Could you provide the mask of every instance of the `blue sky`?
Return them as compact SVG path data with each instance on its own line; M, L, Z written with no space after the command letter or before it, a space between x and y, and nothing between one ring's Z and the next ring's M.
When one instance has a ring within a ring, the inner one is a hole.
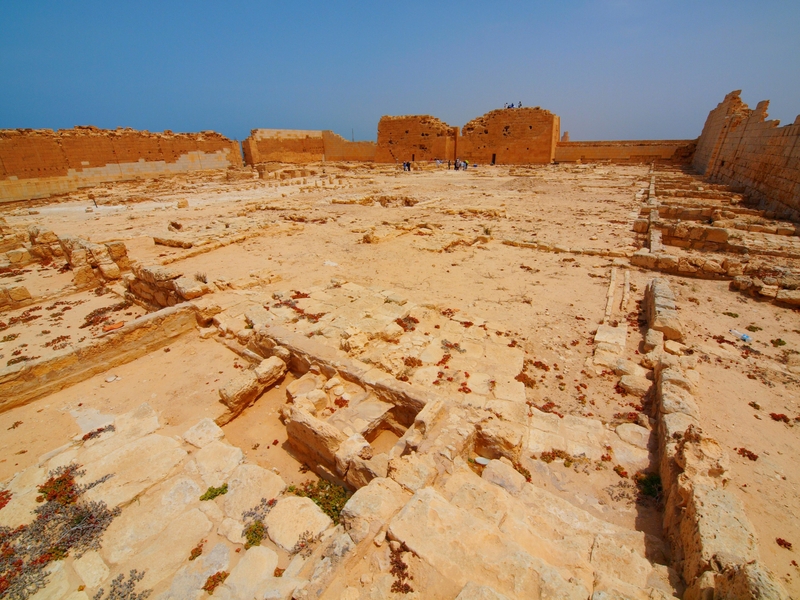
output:
M378 2L262 2L80 1L0 0L0 128L67 128L76 125L183 131L215 130L241 140L254 128L331 129L348 138L374 139L381 114L431 114L458 126L508 101L546 108L561 116L562 130L569 130L572 140L691 138L698 136L709 111L732 89L743 89L743 99L753 107L761 99L771 99L770 116L790 124L800 112L800 2L794 0L737 1L625 0Z

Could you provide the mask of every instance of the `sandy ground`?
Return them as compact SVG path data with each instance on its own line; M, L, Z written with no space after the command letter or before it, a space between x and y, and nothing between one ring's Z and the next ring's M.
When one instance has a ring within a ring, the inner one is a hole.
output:
M244 282L254 274L270 278L266 291L328 285L332 278L401 291L420 304L428 301L484 318L522 346L529 357L554 368L536 373L537 385L527 390L529 400L538 405L552 400L560 412L598 418L610 424L635 401L616 392L616 378L587 367L594 331L602 321L611 268L627 269L627 259L548 252L504 245L503 240L547 242L574 248L633 249L637 243L631 226L640 208L633 194L650 181L647 166L555 166L402 173L390 167L339 168L326 164L325 175L280 186L262 181L226 181L224 175L195 175L103 186L56 199L31 203L37 215L16 204L0 211L12 225L41 224L63 234L79 235L95 242L125 240L131 259L147 264L162 262L186 274L205 273L209 281ZM800 546L800 525L792 517L800 513L800 473L794 460L800 445L794 418L800 415L800 385L785 365L800 348L799 313L743 297L720 282L668 276L688 335L686 343L700 361L700 407L703 426L731 453L732 487L745 505L759 535L763 559L785 582L791 594L800 598L800 573L791 563L797 553L777 546L776 536ZM191 334L171 346L28 405L0 414L0 481L36 461L36 457L81 433L77 420L124 412L147 400L176 435L202 417L221 415L216 389L242 360L219 343ZM308 478L285 448L286 434L277 417L290 376L224 429L230 441L244 450L249 460L278 471L289 484ZM553 463L534 472L536 480L584 508L599 502L605 517L658 535L658 508L638 505L608 488L621 482L611 471L586 474ZM626 355L635 361L642 339L636 304L653 273L634 268L630 272L632 294L627 306L616 306L613 318L630 323ZM185 259L192 251L154 245L152 235L224 240L241 233L246 239ZM35 295L45 295L69 282L54 270L31 265L23 280ZM758 327L748 350L727 331L750 326ZM37 320L22 333L30 346L40 343L42 326ZM110 300L86 292L73 313ZM0 354L6 355L20 344L16 341L0 343ZM754 462L736 453L742 446L759 456ZM789 424L770 419L771 412L788 414ZM374 443L387 448L395 441L388 436ZM189 209L176 208L179 199L189 199ZM336 185L327 184L329 175L341 175ZM480 235L486 243L470 244ZM109 374L120 378L107 384Z

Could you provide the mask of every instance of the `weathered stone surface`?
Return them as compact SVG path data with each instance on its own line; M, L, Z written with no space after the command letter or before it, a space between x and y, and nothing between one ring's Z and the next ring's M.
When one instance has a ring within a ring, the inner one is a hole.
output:
M455 600L509 600L507 596L500 594L491 588L487 586L478 585L473 582L469 582L464 587L456 598Z
M616 431L617 435L624 441L640 448L647 449L651 435L651 431L634 423L624 423L617 426Z
M356 491L346 504L341 513L341 518L345 528L356 543L360 543L364 539L373 534L407 502L411 495L392 479L384 478L378 478L372 480L369 484Z
M335 456L340 446L347 438L340 430L326 422L314 417L308 412L292 407L289 413L286 426L290 444L294 447L303 455L316 462L320 462L330 468L335 467Z
M284 574L282 577L269 579L265 583L262 589L261 600L290 600L295 592L306 585L306 580L291 577Z
M242 464L236 468L228 479L228 491L223 498L223 508L227 516L241 521L243 512L253 508L258 505L262 498L268 500L277 498L286 488L286 484L280 476L271 471L253 464Z
M243 534L244 528L244 523L240 520L227 517L222 520L216 532L221 536L224 537L234 544L245 544L246 540Z
M776 578L759 561L755 561L731 566L714 577L714 593L717 598L733 598L747 600L788 600L790 596Z
M165 478L183 459L187 454L176 440L157 434L151 434L124 445L111 453L85 465L86 474L83 480L91 482L110 474L115 476L86 492L87 499L104 501L111 507L127 502L157 482Z
M270 539L287 552L292 550L302 535L307 531L313 536L318 535L332 525L332 520L309 498L290 496L279 500L267 517L265 523Z
M195 459L198 471L206 485L217 487L223 484L233 471L243 460L243 453L240 449L218 440L210 443L196 453Z
M80 558L76 558L73 562L73 568L84 583L89 588L97 588L102 582L106 580L110 572L108 567L99 554L95 551L90 551L83 554Z
M101 550L102 555L110 564L120 564L134 554L144 541L162 531L178 516L197 503L202 492L199 485L185 476L178 476L162 485L163 491L155 493L149 492L138 502L133 503L124 510L121 515L114 519L106 532Z
M210 551L206 550L199 558L181 567L174 577L168 590L159 596L157 600L196 600L205 593L202 589L208 577L219 571L227 571L230 559L230 550L222 543L217 543Z
M659 349L663 347L664 339L664 332L650 328L646 333L643 348L646 353L655 349Z
M648 392L653 382L643 377L632 375L624 375L619 382L620 387L628 393L639 398L644 397Z
M249 369L236 374L219 389L219 393L221 401L229 410L231 414L237 415L254 402L263 391L263 387L259 382L255 373Z
M286 371L286 363L275 355L264 360L256 367L254 371L259 383L264 386L271 386L281 378Z
M363 436L359 433L355 433L349 437L341 444L336 453L335 460L336 470L340 476L345 477L348 471L350 463L352 459L366 452L368 456L372 456L372 450L369 444Z
M202 448L214 441L220 440L225 436L223 431L211 418L205 418L189 429L183 435L183 439L187 442L198 448Z
M193 300L211 292L211 289L208 284L198 281L197 279L184 276L174 280L174 288L178 295L185 300Z
M531 556L512 540L500 535L496 527L474 518L465 511L450 504L436 491L429 488L419 491L389 523L389 538L400 541L418 556L430 564L445 578L462 587L469 581L490 586L498 592L514 597L579 599L585 600L590 594L580 583L565 581L557 571L539 559Z
M652 570L650 562L631 549L619 544L619 541L601 534L596 536L591 553L591 563L599 571L641 589L647 587L648 576Z
M274 551L263 546L254 546L247 550L244 555L231 572L223 585L231 591L233 598L250 600L263 597L263 591L268 581L274 577L274 571L278 563L278 556Z
M174 520L153 540L141 551L130 559L130 564L135 565L141 571L145 571L145 576L140 585L141 589L151 588L164 579L176 572L186 559L191 551L206 534L211 530L212 524L199 509L191 509Z
M482 478L489 482L499 486L503 488L512 494L519 494L522 490L526 482L525 477L517 471L505 460L491 460L483 471Z
M727 490L720 489L704 484L694 484L687 506L680 523L681 542L684 552L683 575L686 581L692 581L703 572L714 568L714 560L718 563L722 560L728 564L744 564L758 558L757 542L753 528L746 516L741 502Z
M422 454L412 453L412 454L390 459L388 466L388 476L409 491L414 492L433 483L438 474L434 460L429 454Z
M476 452L482 456L491 459L497 459L503 456L514 462L519 459L522 443L525 436L525 426L494 418L481 421L476 428Z

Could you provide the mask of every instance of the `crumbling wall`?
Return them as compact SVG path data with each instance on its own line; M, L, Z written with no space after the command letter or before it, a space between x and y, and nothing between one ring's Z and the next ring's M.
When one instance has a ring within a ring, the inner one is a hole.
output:
M739 187L763 209L779 211L785 217L800 221L800 115L791 126L778 127L778 120L766 120L769 101L761 101L753 111L740 99L740 89L732 92L709 114L698 143L698 148L692 163L695 169L710 180Z
M549 111L537 108L502 109L494 110L467 123L463 128L457 151L458 157L474 163L517 164L547 164L552 162L555 156L555 150L560 134L560 118Z
M37 198L71 191L98 183L164 175L170 173L241 166L241 154L237 143L217 133L209 131L189 134L157 133L128 129L106 130L88 126L65 130L0 130L0 202Z
M261 129L254 129L242 144L246 164L251 165L272 161L302 164L321 161L325 153L323 131L305 130Z
M555 151L555 162L580 162L584 163L599 162L626 163L650 163L654 162L687 165L691 162L695 152L696 140L633 140L629 141L562 141L557 143Z
M458 137L458 129L434 117L427 115L419 116L384 116L380 119L378 127L378 139L374 162L389 163L410 161L447 160L454 160L456 156L456 148Z
M377 148L377 143L370 141L349 141L335 133L328 130L322 131L324 146L325 160L333 161L371 162L375 160L375 156Z

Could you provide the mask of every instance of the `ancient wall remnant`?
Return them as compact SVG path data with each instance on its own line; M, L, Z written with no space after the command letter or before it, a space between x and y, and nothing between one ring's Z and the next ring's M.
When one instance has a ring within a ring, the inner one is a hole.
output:
M549 111L537 108L500 109L492 111L467 123L463 128L457 151L458 157L472 162L498 164L547 164L553 161L560 132L560 118Z
M246 164L253 165L269 162L280 162L302 164L325 160L334 161L359 161L368 162L374 160L376 144L370 141L351 142L331 131L267 129L253 129L249 137L245 139L242 145Z
M392 163L409 161L454 160L457 153L458 129L434 117L427 115L419 116L384 116L380 119L378 127L378 139L375 162L384 163Z
M321 131L307 130L260 129L254 129L248 138L243 141L242 146L246 164L251 165L267 162L274 162L305 163L322 161L324 153L324 143Z
M739 187L762 208L781 212L785 217L800 221L800 115L791 126L778 127L778 120L766 120L769 101L761 101L753 111L740 98L741 89L728 94L718 106L710 112L698 142L698 148L692 163L695 169L711 181L723 183Z
M154 133L129 129L105 130L90 126L85 126L67 130L34 130L30 129L0 130L0 202L45 197L105 182L157 176L180 172L241 166L241 154L237 143L215 132L176 134L169 131Z
M636 140L614 141L576 141L562 140L556 144L555 153L555 162L576 162L651 163L655 161L660 163L683 164L689 164L694 154L696 140Z
M376 143L371 141L350 141L331 131L327 130L322 130L325 154L325 159L329 161L341 161L370 162L374 161L377 147Z

